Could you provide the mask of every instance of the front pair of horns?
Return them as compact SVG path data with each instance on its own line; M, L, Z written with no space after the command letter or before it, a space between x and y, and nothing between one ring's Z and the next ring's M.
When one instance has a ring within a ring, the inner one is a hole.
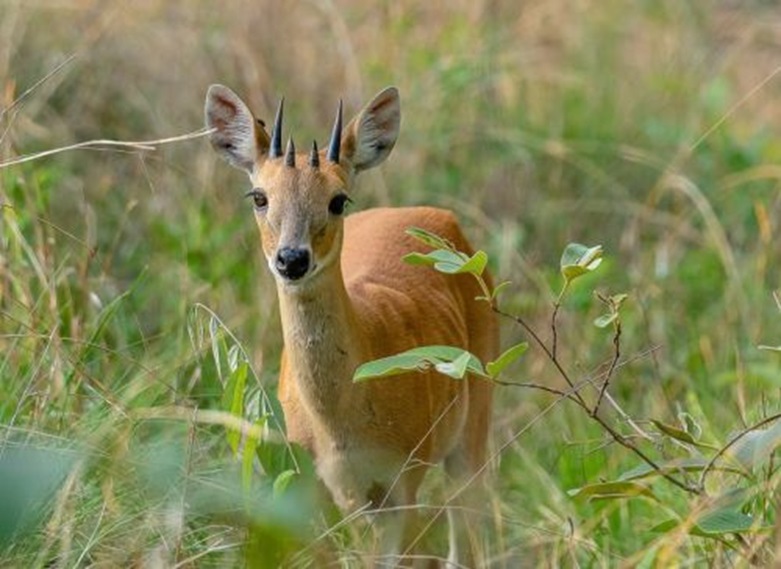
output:
M338 107L336 118L334 123L328 148L326 158L330 161L337 164L339 163L342 132L342 102L340 99ZM282 124L284 104L284 97L279 101L271 136L271 141L269 151L269 158L278 158L282 156L281 139ZM295 167L295 145L291 137L288 142L285 154L285 162L287 166ZM309 159L310 166L315 167L319 167L319 156L316 141L314 141Z

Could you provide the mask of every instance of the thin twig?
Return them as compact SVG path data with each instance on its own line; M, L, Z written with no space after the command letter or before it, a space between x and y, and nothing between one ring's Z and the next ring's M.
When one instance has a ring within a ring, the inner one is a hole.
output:
M556 359L557 357L558 337L557 326L557 318L559 310L561 306L561 295L555 303L551 318L551 332L552 336L551 345L551 353L553 358Z
M40 86L63 69L76 58L76 54L71 54L22 93L6 107L0 110L0 120L18 106Z
M781 419L781 413L777 413L763 419L739 433L721 448L711 459L702 471L698 483L699 492L704 492L705 480L710 471L713 469L717 460L722 456L736 443L749 433L757 430L770 423Z
M781 66L778 66L751 89L735 103L712 125L691 144L688 149L689 153L693 153L702 143L752 97L763 88L781 72Z
M587 414L595 421L619 444L635 454L662 477L681 489L692 494L701 494L700 488L691 486L665 471L650 457L638 447L629 439L618 432L597 414ZM521 326L534 340L541 348L562 377L572 389L572 395L574 399L584 410L588 411L588 407L571 379L558 360L536 333L521 317L504 312L493 304L492 307L496 313L512 320ZM611 364L611 368L615 369L616 364Z
M567 373L562 367L560 363L548 347L534 330L521 318L503 311L494 304L491 305L494 312L501 316L509 319L515 322L523 328L531 337L534 341L545 353L548 358L554 365L561 376L567 383L572 390L573 395L581 406L586 408L585 400L582 397Z
M26 155L0 163L0 169L17 165L54 155L74 150L84 149L95 150L105 150L110 149L147 152L156 150L156 145L160 145L184 141L202 137L211 133L212 129L200 129L200 130L172 137L147 141L128 141L106 140L101 139L82 142L66 146Z
M617 432L598 415L595 415L591 418L596 421L616 442L633 452L642 460L652 468L662 477L681 489L689 493L698 495L702 493L699 488L685 483L679 480L664 470L652 459L647 455L628 438Z
M505 381L497 379L492 379L491 382L499 385L511 387L518 387L539 390L547 392L562 397L572 398L572 396L560 390L542 385L540 384L524 382L517 382ZM573 399L574 400L577 404L577 400Z
M614 355L609 368L600 389L598 398L591 413L593 418L598 413L601 403L604 397L611 379L615 370L620 357L620 347L621 327L620 320L615 320L615 332L613 337Z

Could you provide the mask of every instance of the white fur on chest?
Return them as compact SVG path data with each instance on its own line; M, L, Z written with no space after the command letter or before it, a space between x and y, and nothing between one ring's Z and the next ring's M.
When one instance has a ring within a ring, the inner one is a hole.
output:
M405 457L397 453L361 446L338 446L330 443L329 448L319 448L317 454L317 472L332 494L337 505L345 511L353 511L372 502L384 501L384 506L398 505L404 501L394 497L403 494L403 489L396 477L404 466ZM381 503L373 503L372 507L379 507Z

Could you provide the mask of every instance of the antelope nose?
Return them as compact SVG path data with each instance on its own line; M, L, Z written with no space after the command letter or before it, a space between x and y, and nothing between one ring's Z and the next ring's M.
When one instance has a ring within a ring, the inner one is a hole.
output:
M276 256L275 266L280 274L284 277L291 280L296 280L305 275L309 268L310 260L308 249L298 248L286 247L279 250Z

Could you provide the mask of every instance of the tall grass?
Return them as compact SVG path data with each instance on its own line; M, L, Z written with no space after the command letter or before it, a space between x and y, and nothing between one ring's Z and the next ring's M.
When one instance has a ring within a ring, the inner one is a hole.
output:
M593 375L611 356L611 336L590 324L601 309L591 290L630 295L622 314L624 357L610 393L633 418L702 429L701 439L719 446L747 426L778 411L781 364L778 354L756 346L781 344L781 318L771 292L781 286L778 239L781 218L778 12L771 3L652 1L400 2L192 2L67 0L56 3L4 0L0 9L0 160L92 139L151 140L200 129L205 90L213 81L231 85L265 118L285 94L290 127L300 140L325 138L338 97L352 110L387 83L399 85L403 104L402 136L387 165L362 179L355 206L428 203L455 209L475 244L489 252L495 274L513 283L502 295L502 305L547 334L562 247L568 242L602 243L608 258L597 277L584 278L569 295L558 318L561 358L578 378ZM268 567L323 532L348 565L361 545L362 530L338 526L332 511L274 502L262 476L249 481L226 436L238 361L248 361L242 429L257 428L266 391L272 399L281 343L274 292L242 194L244 179L219 163L202 138L149 150L79 150L0 169L0 534L3 566L232 566L250 554ZM687 519L703 504L660 481L652 483L657 499L575 501L566 491L617 477L638 464L572 405L540 392L504 387L497 390L493 441L496 448L517 436L496 462L486 519L486 565L501 567L579 565L688 564L744 565L764 558L771 546L769 531L718 540L654 526L672 517ZM561 380L540 351L531 350L506 379L560 386ZM769 489L755 498L772 526L777 475L772 459L753 483ZM658 439L659 454L674 456L678 443ZM736 485L729 474L715 474L712 487ZM505 343L520 341L523 332L507 324ZM316 546L294 558L300 565L318 556Z

